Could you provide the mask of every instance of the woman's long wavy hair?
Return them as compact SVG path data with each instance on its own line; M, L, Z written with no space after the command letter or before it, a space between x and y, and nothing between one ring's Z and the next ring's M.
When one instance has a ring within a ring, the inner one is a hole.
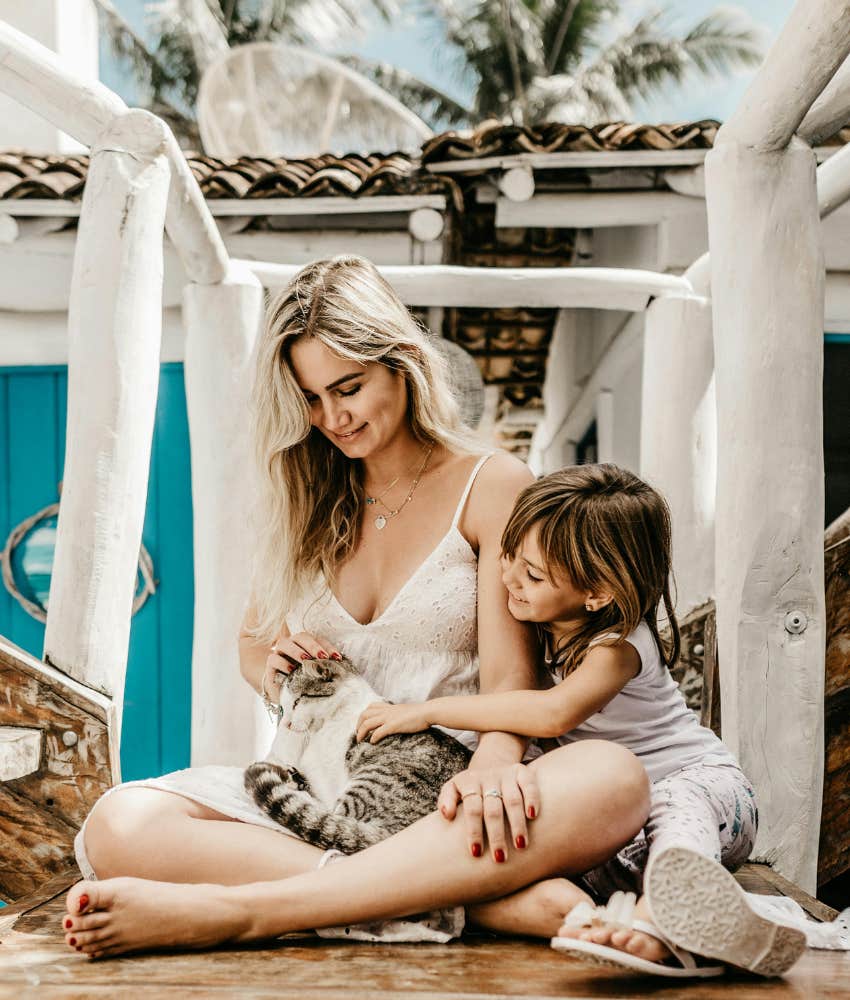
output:
M378 361L406 381L407 413L413 436L424 445L444 445L455 451L474 453L483 448L462 423L442 356L371 262L358 256L340 256L310 263L271 301L258 347L253 398L253 433L258 477L252 607L255 614L253 633L259 641L274 642L293 603L318 576L333 582L336 571L358 544L359 516L365 499L362 462L349 459L311 425L309 408L291 368L290 351L297 338L315 338L340 357L362 365Z
M628 471L611 464L571 466L536 481L521 493L502 536L502 554L513 559L531 528L538 528L538 545L548 575L556 585L559 578L568 580L581 591L612 593L613 601L598 611L589 613L587 621L564 642L552 649L551 628L541 623L545 643L550 647L554 666L565 676L580 664L594 639L610 645L622 642L643 620L648 624L664 664L672 668L680 654L680 634L671 599L672 565L671 519L667 503L657 491ZM662 602L671 637L669 647L661 640L658 625L658 610Z

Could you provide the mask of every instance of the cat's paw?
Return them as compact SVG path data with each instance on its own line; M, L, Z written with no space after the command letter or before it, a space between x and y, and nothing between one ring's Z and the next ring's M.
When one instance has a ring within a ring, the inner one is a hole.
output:
M254 793L271 785L278 786L282 785L286 787L303 791L308 791L308 782L294 766L286 765L282 766L269 761L260 761L249 766L246 770L244 780L245 787L249 792Z

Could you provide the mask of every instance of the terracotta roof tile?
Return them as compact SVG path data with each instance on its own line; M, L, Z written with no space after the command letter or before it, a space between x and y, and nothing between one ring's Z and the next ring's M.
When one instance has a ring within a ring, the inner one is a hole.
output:
M720 122L708 120L689 123L650 125L615 122L592 127L559 123L548 123L532 127L486 122L471 132L447 132L432 138L422 148L422 163L430 163L448 160L501 156L524 153L570 152L626 150L670 150L711 147Z

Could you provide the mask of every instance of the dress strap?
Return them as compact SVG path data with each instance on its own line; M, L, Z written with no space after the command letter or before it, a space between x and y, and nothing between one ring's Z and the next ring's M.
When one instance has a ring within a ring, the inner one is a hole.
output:
M463 492L461 496L451 525L452 530L457 528L467 500L479 471L484 464L495 452L491 452L482 456L475 465L471 472Z

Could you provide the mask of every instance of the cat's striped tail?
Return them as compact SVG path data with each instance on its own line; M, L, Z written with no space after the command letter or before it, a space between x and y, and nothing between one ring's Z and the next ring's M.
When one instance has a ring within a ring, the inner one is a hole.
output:
M299 839L325 850L334 848L348 854L357 852L385 838L389 832L379 827L352 817L332 812L311 794L304 780L294 768L286 768L267 761L251 764L246 770L244 782L246 789L260 808Z

